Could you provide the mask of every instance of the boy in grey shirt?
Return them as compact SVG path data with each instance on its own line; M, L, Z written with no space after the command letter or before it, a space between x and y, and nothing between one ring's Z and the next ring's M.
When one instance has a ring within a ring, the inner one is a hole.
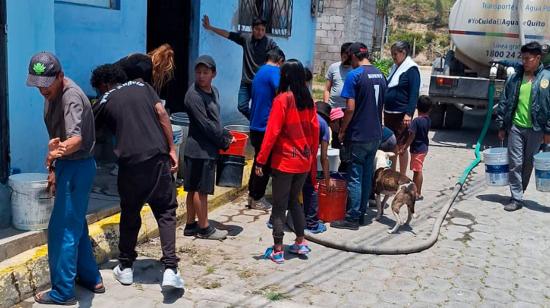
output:
M332 108L342 108L346 107L346 100L340 97L346 76L347 76L348 72L352 70L351 59L347 51L351 43L344 43L341 47L341 61L334 63L330 65L325 76L327 80L323 97L323 101L329 103Z

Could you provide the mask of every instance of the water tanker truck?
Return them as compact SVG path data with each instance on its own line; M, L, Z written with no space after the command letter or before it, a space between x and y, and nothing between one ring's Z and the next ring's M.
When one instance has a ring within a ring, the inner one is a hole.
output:
M550 0L457 0L451 9L449 19L449 31L451 39L451 48L444 57L439 57L434 61L429 90L429 95L436 104L432 112L432 127L437 128L443 127L453 129L461 128L464 111L471 110L482 110L486 107L488 99L489 72L492 63L521 63L521 56L520 49L522 45L531 41L537 41L542 44L550 44ZM498 71L495 94L495 102L498 102L507 75L513 71L501 64ZM550 53L542 56L546 65L550 65Z

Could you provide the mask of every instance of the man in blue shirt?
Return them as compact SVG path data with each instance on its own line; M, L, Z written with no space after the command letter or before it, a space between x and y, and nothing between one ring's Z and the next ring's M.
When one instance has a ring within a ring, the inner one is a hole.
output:
M346 99L347 108L339 134L340 141L344 143L345 151L349 163L348 172L348 184L349 198L345 220L333 222L331 226L335 228L358 230L359 225L364 223L364 217L372 187L372 181L374 170L374 158L382 137L382 127L381 123L384 98L387 84L383 73L371 64L368 59L368 48L362 43L353 43L349 49L352 59L353 70L347 75L341 96Z
M277 47L267 52L267 63L259 68L252 82L252 102L250 112L250 140L255 150L255 156L259 153L261 148L273 100L276 94L279 85L280 75L280 70L279 66L285 61L285 56L282 50ZM254 167L252 168L249 183L249 188L248 207L254 209L260 209L267 210L272 207L264 198L266 187L268 183L271 172L270 161L263 166L263 176L257 176L255 172L256 162L254 162Z

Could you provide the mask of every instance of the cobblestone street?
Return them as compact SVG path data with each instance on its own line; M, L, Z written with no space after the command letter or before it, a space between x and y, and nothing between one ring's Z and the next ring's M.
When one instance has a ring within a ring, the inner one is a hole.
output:
M106 294L93 296L80 289L78 295L81 307L160 307L173 303L180 307L303 307L309 305L320 307L433 307L550 307L550 236L547 230L550 223L550 197L535 190L534 180L525 195L528 201L523 209L510 213L504 211L502 207L508 200L508 187L489 188L484 184L483 164L471 176L465 189L451 209L443 226L438 241L432 248L416 254L392 256L363 255L330 249L311 243L312 250L309 259L292 258L280 266L261 258L263 251L272 244L271 231L266 228L267 214L261 211L245 210L245 197L212 212L210 218L230 230L231 237L223 242L205 241L182 237L182 229L178 230L177 246L181 259L180 268L186 281L185 294L160 293L161 268L158 262L160 251L158 239L139 246L141 258L135 265L135 285L127 287L121 286L114 280L110 269L115 263L104 264L102 272L107 288ZM418 219L413 219L410 228L402 227L398 234L388 235L385 231L393 222L393 217L388 216L380 222L372 222L373 212L369 215L369 224L358 231L337 231L329 227L328 234L342 239L363 241L373 245L407 245L428 237L434 220L450 192L458 176L473 157L472 144L477 137L479 118L473 117L462 131L432 131L432 145L426 163L424 201L417 203ZM294 235L287 233L284 243L291 243ZM494 136L490 136L488 143L495 144Z

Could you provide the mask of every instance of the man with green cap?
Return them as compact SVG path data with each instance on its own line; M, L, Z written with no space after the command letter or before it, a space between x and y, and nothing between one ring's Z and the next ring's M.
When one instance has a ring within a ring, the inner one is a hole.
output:
M40 52L33 56L29 65L27 82L28 86L37 88L45 99L45 108L44 117L50 140L48 145L49 151L46 161L46 166L49 170L48 187L51 193L56 195L55 201L48 228L48 257L52 290L36 294L35 301L42 304L56 304L63 305L76 304L75 292L74 288L75 282L95 293L104 293L105 289L96 263L88 233L86 217L89 197L96 171L96 165L93 156L93 150L95 142L95 133L94 120L89 100L79 86L65 76L60 63L56 56L48 52Z

